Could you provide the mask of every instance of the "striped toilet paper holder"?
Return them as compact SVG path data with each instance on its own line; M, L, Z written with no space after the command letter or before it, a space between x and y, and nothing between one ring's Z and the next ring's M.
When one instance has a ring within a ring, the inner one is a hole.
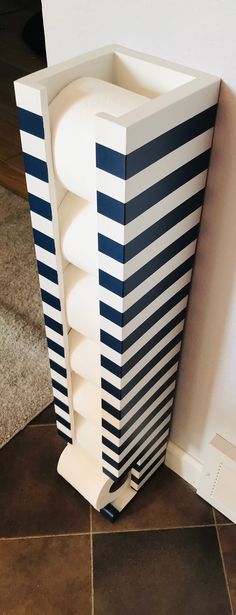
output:
M103 508L103 514L113 520L164 461L169 434L184 326L214 130L220 82L219 78L117 46L113 45L86 54L15 81L15 90L35 246L44 315L58 432L68 444L68 451L75 447L75 413L72 400L72 384L68 336L69 330L65 306L64 281L65 262L61 250L58 209L66 193L55 175L52 159L49 104L68 83L83 76L94 77L114 83L151 99L146 103L118 119L103 113L96 116L96 171L98 238L98 268L100 303L101 421L101 472L119 483L128 475L123 494Z

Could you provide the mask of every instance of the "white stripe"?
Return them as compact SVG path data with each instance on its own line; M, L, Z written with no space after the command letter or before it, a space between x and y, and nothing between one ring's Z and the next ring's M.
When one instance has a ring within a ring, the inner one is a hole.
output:
M66 427L61 423L57 420L56 423L58 429L66 435L70 437L71 439L71 430Z
M55 397L67 405L68 405L68 397L63 394L59 391L53 387L53 393Z
M179 333L183 330L184 324L184 320L183 320L173 329L156 345L152 349L121 379L115 377L118 388L122 388L128 384L131 379L139 373L141 369L173 339ZM102 367L101 370L101 377L105 379L109 382L111 382L111 372ZM103 398L103 391L102 396Z
M46 161L46 157L45 140L43 139L28 133L22 130L20 130L21 141L22 145L22 149L24 153L27 153L41 160Z
M51 267L57 271L56 255L51 253L39 246L38 247L35 243L35 248L36 256L37 260Z
M179 278L176 282L170 286L161 294L153 301L141 311L128 323L123 328L102 316L100 316L100 328L105 331L119 340L124 340L133 332L157 310L187 284L190 282L192 275L192 269Z
M53 283L52 281L45 277L40 274L39 273L40 288L44 290L49 293L55 297L60 298L59 289L59 288L58 284Z
M126 181L126 200L128 201L135 197L155 183L160 180L166 177L179 168L192 160L199 155L208 150L211 146L213 132L212 128L172 152L159 160L131 178Z
M116 351L103 343L101 343L101 354L120 366L125 365L138 351L142 349L145 344L149 342L151 338L152 338L176 316L186 307L188 300L188 296L186 296L176 305L170 310L141 336L122 354Z
M139 234L149 228L163 217L172 211L205 187L207 173L207 169L181 186L148 210L139 215L138 220L138 232ZM98 232L123 245L128 243L137 237L137 226L134 220L125 225L119 223L112 220L101 214L98 214Z
M138 490L143 486L156 471L164 462L165 460L165 455L163 455L163 457L161 459L148 474L138 485L133 481L132 482L132 477L131 480L130 484L134 489Z
M102 390L102 398L112 405L115 409L121 410L125 407L128 402L133 399L136 394L140 391L163 366L167 364L169 360L177 354L180 350L181 346L181 341L176 346L167 353L158 363L158 365L156 365L141 379L138 382L126 396L120 401L104 390Z
M131 307L142 297L157 284L161 281L182 263L195 253L196 243L196 239L181 251L170 259L161 267L150 276L148 277L124 298L120 297L101 286L99 288L100 296L100 300L122 313Z
M107 469L111 472L116 476L119 477L119 475L123 474L127 468L129 468L133 461L137 459L137 454L141 454L148 444L153 438L156 435L163 429L165 425L169 424L171 419L171 415L165 419L151 435L145 441L136 452L129 457L128 461L124 464L120 470L115 469L111 464L103 460L103 467ZM104 453L105 452L112 458L117 462L119 462L118 456L114 454L111 450L107 448L106 452L103 444ZM172 400L166 405L165 410L166 410L172 406ZM150 429L156 421L151 421L153 422L148 425ZM126 448L126 453L128 452ZM132 444L131 446L130 448L132 448Z
M52 369L50 369L51 374L51 378L53 379L62 385L66 388L67 388L67 378L66 378Z
M103 452L110 456L113 459L118 462L119 461L121 462L129 453L133 448L139 441L152 427L165 413L166 411L170 409L173 403L173 397L166 405L140 432L125 449L122 453L118 454L114 452L108 447L104 444L102 444L102 448ZM164 427L166 421L171 420L167 418L168 419L164 419L162 423L162 427ZM137 451L136 449L135 457L137 458Z
M159 442L158 434L161 432L164 426L164 422L155 429L154 430L145 442L141 450L141 446L140 449L140 451L144 450L153 439L155 437L157 438L156 442ZM170 419L165 421L168 426L166 430L164 432L163 436L161 436L160 440L161 442L161 438L165 436L169 431L169 424L171 420L171 416L168 418ZM136 454L136 458L137 460L137 456Z
M48 352L49 358L50 359L59 365L66 369L66 366L65 357L63 357L61 356L50 348L48 348Z
M153 451L155 451L156 447L160 445L163 440L168 436L169 430L168 428L160 437L161 438L156 439L155 442L151 448L140 458L136 464L137 468L140 464L141 466L145 460L150 456ZM137 477L140 471L141 470L135 470L133 467L132 472L133 473L134 471L137 472ZM166 441L166 445L167 447L167 443Z
M135 421L129 428L122 436L116 436L102 426L102 435L107 438L110 442L119 447L126 443L127 439L134 434L135 430L140 427L143 423L151 414L155 409L168 395L170 393L175 390L176 381L173 381L161 395L157 397L154 401L145 411L142 415L137 417Z
M140 194L149 188L157 182L163 179L182 166L210 148L212 140L213 128L196 137L173 151L156 162L150 165L132 177L126 180L120 178L100 169L96 171L97 190L121 202L126 203Z
M54 405L55 409L55 413L60 416L64 419L70 423L70 415L55 404Z
M47 326L45 326L45 329L47 338L53 341L63 347L64 347L64 340L63 336L58 333L52 329Z
M25 174L28 192L40 198L49 202L50 202L49 184L27 173Z
M42 302L44 314L55 320L57 322L61 324L62 324L62 318L61 311L57 310L50 305L45 302Z
M98 232L111 239L123 245L129 241L127 238L128 236L128 227L133 226L132 222L126 225L121 224L99 213L97 215L97 224ZM141 229L139 232L143 231L141 225ZM136 230L136 237L137 235L137 228ZM150 225L148 223L148 228Z
M147 470L154 462L156 460L164 453L167 447L167 443L166 443L157 451L159 452L154 453L150 460L148 462L142 469L143 470L138 471L134 469L132 469L132 475L135 476L141 481L143 475Z
M125 280L127 279L141 268L144 264L148 262L175 241L182 236L199 222L201 213L202 207L199 208L186 217L156 240L143 249L134 257L128 261L125 265L100 252L99 253L99 268L104 271L120 280Z
M112 465L104 460L102 461L104 468L105 468L113 472L117 477L127 469L131 464L133 459L134 463L136 463L137 459L137 452L131 457L130 457L120 470L115 470ZM157 438L157 441L159 441L158 436L159 434L162 430L164 426L164 420L163 423L154 429L153 431L145 441L140 447L138 453L138 455L140 451L140 455L144 449L145 450L148 445L148 444L152 442L153 438ZM165 434L169 432L169 424L171 419L170 415L169 420L165 420L165 423L167 423L167 429L165 430Z
M52 221L47 219L44 217L38 214L33 211L30 211L31 218L33 230L34 229L38 230L43 233L47 236L54 239L54 235Z
M153 385L132 407L132 408L123 418L119 419L113 416L108 412L102 408L102 418L112 425L118 429L121 429L131 418L131 416L134 417L135 413L139 411L139 410L154 393L158 391L163 384L177 371L178 367L178 361L158 380L158 382ZM141 385L140 388L141 391Z

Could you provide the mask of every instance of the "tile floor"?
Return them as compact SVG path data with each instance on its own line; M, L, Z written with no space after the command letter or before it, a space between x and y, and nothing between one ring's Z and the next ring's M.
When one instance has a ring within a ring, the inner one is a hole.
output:
M111 525L90 507L56 472L56 465L64 443L56 434L52 407L49 407L22 432L0 451L0 615L132 615L225 615L236 613L236 527L197 496L190 486L166 468L162 468L141 491L115 524ZM21 26L34 8L34 0L2 0L0 15L0 184L21 195L26 195L12 81L26 73L41 68L44 64L24 46L20 36Z
M121 615L223 615L236 614L236 527L195 494L193 488L165 467L158 472L134 499L113 526L97 512L56 473L56 465L64 443L58 436L54 425L53 408L49 407L0 451L0 615Z

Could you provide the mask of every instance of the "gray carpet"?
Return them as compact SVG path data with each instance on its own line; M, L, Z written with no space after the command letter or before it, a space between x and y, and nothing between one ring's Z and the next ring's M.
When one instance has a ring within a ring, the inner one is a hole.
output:
M23 199L0 187L0 317L0 448L47 406L52 402L52 393L40 295L33 242L28 203Z

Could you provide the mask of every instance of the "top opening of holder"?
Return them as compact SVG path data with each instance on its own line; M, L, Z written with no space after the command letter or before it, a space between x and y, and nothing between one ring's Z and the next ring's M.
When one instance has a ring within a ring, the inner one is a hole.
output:
M147 97L151 99L155 99L187 84L194 81L199 74L195 71L158 58L151 57L119 46L112 45L83 55L55 66L53 66L28 76L20 81L26 85L46 87L48 103L50 103L60 90L72 81L81 77L92 77L106 81L117 85L128 90Z
M159 63L147 61L124 53L115 52L113 55L113 82L122 87L133 91L137 93L151 98L155 98L193 80L194 76L169 68L162 62Z

